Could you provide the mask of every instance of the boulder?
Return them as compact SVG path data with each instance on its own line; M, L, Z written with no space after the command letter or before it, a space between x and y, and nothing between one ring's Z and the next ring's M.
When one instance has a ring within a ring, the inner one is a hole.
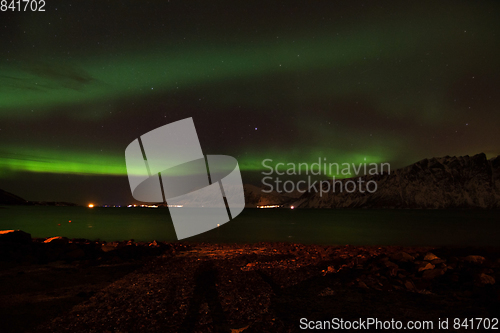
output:
M484 257L476 255L470 255L466 257L465 256L464 261L469 263L474 264L480 265L484 263L485 259Z
M495 280L492 276L482 273L483 274L479 274L476 278L476 284L479 285L494 285L496 281Z
M432 264L427 262L425 262L421 263L418 267L418 272L424 271L426 270L430 270L435 268L435 265Z
M422 277L425 279L430 280L435 279L435 278L444 274L446 270L444 269L432 269L424 271Z
M101 249L104 252L108 252L116 250L118 247L118 245L113 243L105 243L107 244L102 244Z
M57 244L61 244L63 245L68 244L69 240L68 238L64 237L56 236L58 237L52 237L45 240L44 243Z
M431 263L434 265L438 265L443 264L447 261L443 259L434 259L436 260L432 260Z
M0 233L0 242L19 243L30 243L31 241L31 234L25 232L20 230L1 230Z
M428 261L430 261L440 259L440 258L435 255L434 254L429 252L429 253L426 254L423 260Z
M413 282L409 280L407 280L407 282L406 280L404 284L406 288L406 289L410 291L415 290L415 286Z
M402 262L406 262L413 261L414 259L414 257L409 254L405 252L398 252L391 256L391 258L395 261Z

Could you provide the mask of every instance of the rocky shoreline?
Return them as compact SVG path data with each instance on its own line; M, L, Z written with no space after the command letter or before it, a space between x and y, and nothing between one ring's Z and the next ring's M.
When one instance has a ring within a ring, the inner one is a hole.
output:
M44 264L56 261L63 261L67 263L76 262L87 265L94 265L108 263L118 263L133 260L139 260L145 257L154 256L170 251L174 251L178 247L183 247L179 243L151 242L136 242L132 239L123 241L108 242L97 240L93 241L86 239L69 239L65 237L31 238L31 235L19 230L6 230L0 232L0 265L6 266L23 264L27 265L32 264Z
M319 320L369 318L407 320L432 320L436 326L439 318L499 318L500 290L497 282L500 277L500 248L430 248L404 247L324 246L283 243L236 244L138 243L131 241L109 243L83 240L69 240L61 238L36 239L28 241L27 236L19 233L8 241L0 234L1 263L0 290L2 321L7 331L68 332L298 332L300 319ZM5 250L17 246L25 252ZM34 317L35 323L29 326L25 321Z

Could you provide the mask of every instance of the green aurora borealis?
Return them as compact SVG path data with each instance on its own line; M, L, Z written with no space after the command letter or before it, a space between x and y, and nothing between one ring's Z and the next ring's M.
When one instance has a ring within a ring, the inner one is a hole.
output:
M188 117L193 117L204 153L232 155L238 159L244 182L259 183L264 158L286 163L315 163L320 157L336 163L389 162L394 169L427 157L484 153L489 157L500 155L500 142L498 138L500 71L498 59L500 25L497 2L377 2L288 2L241 4L230 2L121 2L47 1L46 13L1 13L0 110L0 187L31 200L60 200L84 203L92 200L109 203L130 202L123 151L130 142L144 133L165 124Z

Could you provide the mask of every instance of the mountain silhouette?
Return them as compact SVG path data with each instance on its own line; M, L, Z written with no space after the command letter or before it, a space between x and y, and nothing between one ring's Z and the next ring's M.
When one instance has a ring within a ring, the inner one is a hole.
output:
M321 192L318 185L316 191L312 189L297 199L289 202L287 206L294 206L298 208L409 208L414 209L493 208L500 208L500 156L487 160L485 153L472 156L449 157L425 159L400 169L386 173L339 180L343 185L350 180L356 182L361 178L365 184L370 181L374 181L377 185L377 190L372 193L367 191L361 192L358 186L351 194L345 191L340 192L339 182L336 186L336 191ZM333 188L331 179L328 184L323 183L323 189Z

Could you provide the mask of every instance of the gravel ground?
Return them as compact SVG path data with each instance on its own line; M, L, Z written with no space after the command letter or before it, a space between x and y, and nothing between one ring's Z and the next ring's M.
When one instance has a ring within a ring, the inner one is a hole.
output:
M300 332L300 318L311 320L330 320L335 317L350 320L372 317L381 320L433 320L436 330L438 318L499 318L500 294L497 282L499 277L499 249L443 249L391 247L327 246L259 243L244 245L190 244L182 250L172 251L150 260L140 268L116 280L58 316L38 326L33 332L276 332Z

